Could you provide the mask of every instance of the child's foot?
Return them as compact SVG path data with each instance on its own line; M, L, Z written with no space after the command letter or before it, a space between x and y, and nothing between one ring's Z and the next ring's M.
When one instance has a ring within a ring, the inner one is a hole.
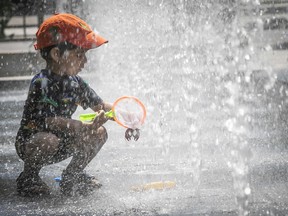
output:
M62 179L60 183L60 188L62 193L67 196L80 195L89 195L87 194L95 189L99 189L102 185L94 176L89 175L84 172L71 174L64 171L62 175Z
M43 182L39 176L35 174L27 173L22 172L19 176L16 181L17 185L17 192L22 196L34 196L49 195L51 192L49 188L45 182Z

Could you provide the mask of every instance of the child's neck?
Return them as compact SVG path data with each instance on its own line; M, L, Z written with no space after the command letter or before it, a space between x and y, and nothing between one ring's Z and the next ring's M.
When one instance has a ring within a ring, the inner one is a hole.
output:
M47 64L46 69L49 70L55 74L62 76L66 75L65 74L65 72L64 72L60 69L61 68L55 65L51 65Z

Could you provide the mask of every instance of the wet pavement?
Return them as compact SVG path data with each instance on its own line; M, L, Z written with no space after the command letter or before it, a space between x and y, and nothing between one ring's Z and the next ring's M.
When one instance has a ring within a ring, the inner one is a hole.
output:
M1 117L0 182L0 215L83 215L87 216L98 215L238 215L238 206L236 202L232 173L229 163L229 149L224 146L201 146L201 164L197 167L193 166L186 157L187 145L183 136L178 131L172 140L168 151L161 144L154 143L147 131L143 130L141 139L137 142L128 142L124 140L124 129L112 123L107 124L109 139L107 143L87 168L88 172L97 176L104 186L89 196L68 198L61 195L57 184L54 180L68 164L69 159L60 163L43 168L41 176L53 190L51 197L25 198L18 196L15 190L15 180L23 168L23 163L16 154L14 147L14 140L19 124L26 94L27 88L0 92ZM250 215L288 215L288 150L283 144L276 146L263 145L269 142L267 134L259 135L250 139L253 156L249 164L249 178L251 193L248 200ZM174 181L177 185L172 189L158 190L134 191L133 187L157 181ZM77 110L76 117L81 111ZM193 157L193 152L188 155ZM216 125L216 121L210 123ZM199 179L195 180L198 175Z

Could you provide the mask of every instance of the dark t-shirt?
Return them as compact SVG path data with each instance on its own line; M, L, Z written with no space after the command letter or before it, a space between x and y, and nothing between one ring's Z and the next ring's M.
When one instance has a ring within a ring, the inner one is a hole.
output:
M78 105L82 106L84 109L91 108L103 102L101 98L96 93L82 78L77 75L75 76L60 76L47 70L42 70L40 73L34 76L31 82L27 99L25 103L21 124L18 134L18 138L25 139L32 134L41 131L46 131L45 118L58 116L60 117L71 118L72 114L76 111Z

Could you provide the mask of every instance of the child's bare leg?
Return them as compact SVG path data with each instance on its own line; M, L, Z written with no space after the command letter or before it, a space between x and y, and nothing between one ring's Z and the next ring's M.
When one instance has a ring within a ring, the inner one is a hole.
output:
M24 161L24 170L17 179L17 191L21 194L27 196L31 196L41 194L49 194L50 192L49 187L40 179L39 174L40 170L43 166L45 164L49 161L49 159L55 155L58 150L59 140L54 134L42 132L34 134L25 144Z
M75 149L73 153L73 157L69 165L67 166L66 171L70 173L75 172L75 173L83 171L84 169L98 153L104 144L107 140L108 136L105 128L104 127L100 127L95 131L88 131L82 134L79 134L75 141L71 146L74 150Z
M24 164L25 162L24 171L26 167L27 168L29 169L33 168L38 169L43 167L43 165L48 164L50 159L56 154L59 148L59 138L55 135L51 133L41 132L39 132L32 136L26 144L25 147L25 155Z
M60 184L62 192L67 195L72 195L73 191L73 186L78 185L76 190L78 190L80 194L85 194L89 188L96 188L102 186L95 178L88 175L83 172L84 169L98 153L106 141L108 136L105 128L101 127L94 131L87 131L84 133L79 135L71 147L75 149L72 159L70 163L64 171L63 171L61 184Z

